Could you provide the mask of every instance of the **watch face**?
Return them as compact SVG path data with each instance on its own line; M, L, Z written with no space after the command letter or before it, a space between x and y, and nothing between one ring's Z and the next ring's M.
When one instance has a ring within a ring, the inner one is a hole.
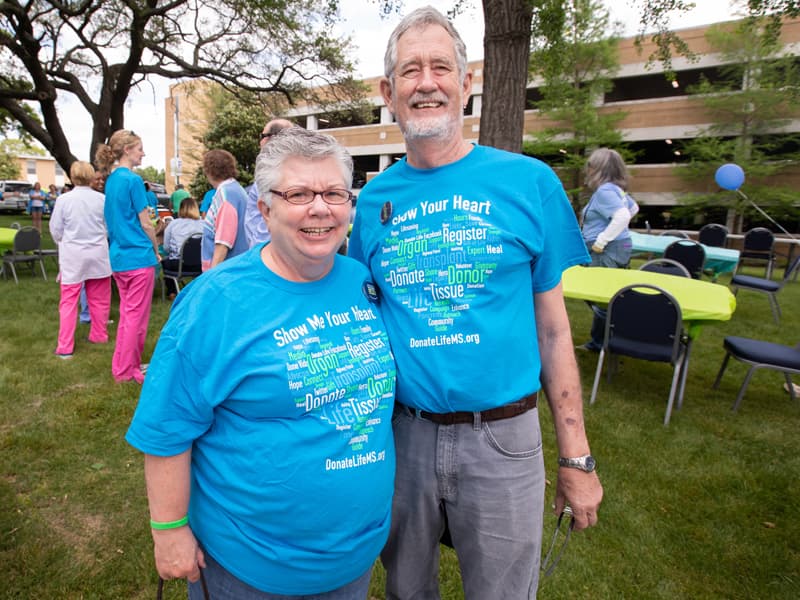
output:
M589 472L593 471L596 467L596 463L595 459L591 456L587 456L585 459L585 470Z

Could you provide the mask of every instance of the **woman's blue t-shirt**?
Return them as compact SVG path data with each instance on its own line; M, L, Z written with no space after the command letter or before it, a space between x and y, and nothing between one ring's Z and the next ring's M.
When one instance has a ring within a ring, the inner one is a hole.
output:
M105 197L104 214L109 236L109 254L112 270L116 272L130 271L157 265L153 243L142 228L139 218L139 213L148 208L147 193L142 179L126 167L117 167L107 178L105 184Z
M354 260L337 255L332 271L318 282L296 283L279 278L262 263L261 245L206 272L180 293L156 347L126 440L145 453L171 457L192 448L190 526L204 548L226 569L251 586L276 594L310 594L337 589L369 570L388 537L395 462L391 423L394 400L395 366L368 270Z

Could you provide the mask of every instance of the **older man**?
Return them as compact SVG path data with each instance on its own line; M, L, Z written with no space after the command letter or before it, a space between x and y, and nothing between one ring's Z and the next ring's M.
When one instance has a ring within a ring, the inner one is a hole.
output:
M438 543L447 523L460 565L467 600L535 598L538 583L545 482L537 402L539 389L544 391L553 415L560 463L555 494L556 513L571 505L576 530L595 525L602 492L584 428L580 382L561 285L561 272L569 266L589 262L579 228L560 181L550 168L535 159L469 143L463 138L463 112L471 87L464 42L445 17L429 6L413 12L400 23L389 39L381 90L387 106L394 115L406 142L407 156L370 182L360 195L349 253L369 266L381 292L382 309L399 369L394 425L398 461L390 538L381 556L387 571L387 599L438 598Z
M265 221L259 210L258 205L259 192L256 183L254 182L246 188L248 195L248 200L245 217L245 231L250 248L261 242L270 241L270 234ZM279 118L268 121L265 125L260 135L259 144L261 148L274 136L282 130L296 125L286 119Z

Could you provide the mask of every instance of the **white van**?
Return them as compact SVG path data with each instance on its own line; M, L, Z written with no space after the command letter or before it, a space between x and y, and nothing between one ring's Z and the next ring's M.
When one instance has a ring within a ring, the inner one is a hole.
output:
M16 212L26 210L29 199L29 191L33 186L25 181L14 181L0 180L0 211L14 211Z

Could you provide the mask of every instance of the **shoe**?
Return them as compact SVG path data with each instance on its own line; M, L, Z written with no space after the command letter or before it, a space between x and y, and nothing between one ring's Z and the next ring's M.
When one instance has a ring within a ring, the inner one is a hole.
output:
M144 375L147 371L149 366L149 363L142 363L140 366L140 370Z
M91 324L91 320L89 319L87 320L81 319L78 321L82 324Z
M58 358L62 360L68 360L73 358L73 356L70 352L70 354L66 354L54 353L54 355Z
M594 342L590 341L580 345L575 346L576 350L580 350L598 353L601 349L601 347L596 345Z

